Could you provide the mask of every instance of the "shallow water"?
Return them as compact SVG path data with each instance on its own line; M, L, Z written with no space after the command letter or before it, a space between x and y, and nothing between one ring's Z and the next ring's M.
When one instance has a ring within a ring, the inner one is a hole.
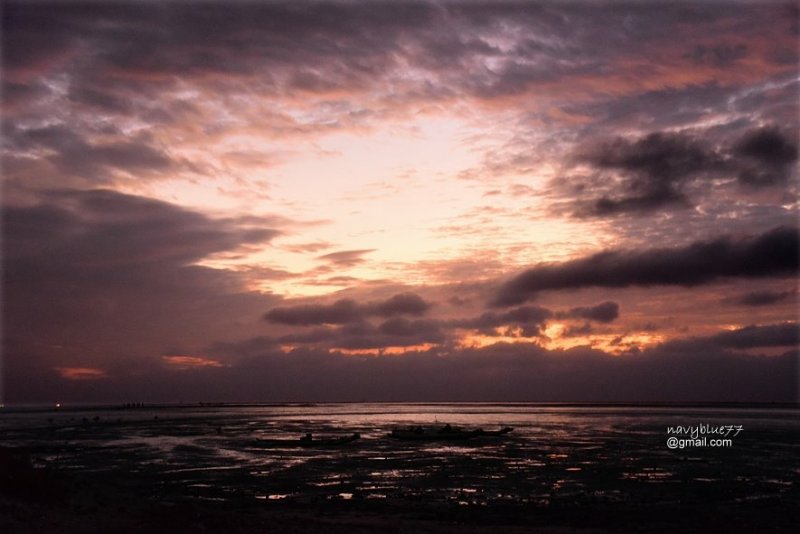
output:
M417 502L480 506L504 503L549 507L620 502L649 504L749 502L762 499L797 501L800 470L800 412L796 409L677 407L558 406L518 404L321 404L317 405L188 407L0 412L0 446L30 448L37 463L62 470L113 478L122 486L155 499L274 500L301 502L370 499L407 504ZM451 443L394 441L386 436L395 426L446 424L493 429L511 425L515 430L503 439L487 438ZM697 447L669 449L667 443L669 425L741 425L729 447ZM296 439L308 432L324 437L361 433L360 441L332 448L302 448L263 440Z

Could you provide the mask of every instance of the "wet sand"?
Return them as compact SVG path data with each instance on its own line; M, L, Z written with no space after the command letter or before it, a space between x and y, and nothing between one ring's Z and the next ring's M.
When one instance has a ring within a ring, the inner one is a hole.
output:
M460 424L470 420L485 428L515 425L515 431L502 440L484 439L462 443L409 443L386 438L393 425L411 421L429 424L442 414L350 412L335 407L300 411L189 411L69 413L5 418L0 446L0 532L454 532L794 532L800 504L797 424L793 414L756 413L743 421L748 431L729 449L670 451L664 445L663 413L567 412L529 414L493 408L488 413L457 413L450 407L449 418ZM309 432L322 436L359 432L363 439L337 447L292 447L291 440ZM730 414L680 412L681 421L690 416L729 418Z
M742 505L706 506L691 503L588 505L543 508L523 505L463 506L420 502L328 501L253 502L249 500L216 502L198 500L186 495L176 494L167 499L157 500L119 489L118 480L89 479L79 476L37 471L29 485L33 491L4 488L0 500L0 531L10 533L137 533L142 532L197 533L222 532L231 534L264 532L291 533L457 533L533 532L552 533L662 532L795 532L798 502L773 499Z

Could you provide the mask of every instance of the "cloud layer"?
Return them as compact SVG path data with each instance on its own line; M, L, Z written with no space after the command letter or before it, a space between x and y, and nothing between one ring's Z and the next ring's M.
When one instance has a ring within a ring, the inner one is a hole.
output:
M641 251L606 251L591 256L554 265L541 265L525 271L502 285L492 303L498 307L519 304L533 297L540 291L571 289L587 287L618 287L667 285L696 286L724 278L736 277L749 278L793 276L800 265L800 238L795 228L780 227L758 236L745 239L720 238L713 241L697 242L685 247L669 249L652 249Z
M52 3L5 1L2 16L3 354L7 400L158 398L389 400L784 400L796 395L798 229L798 8L793 2L672 4L527 2L212 2Z

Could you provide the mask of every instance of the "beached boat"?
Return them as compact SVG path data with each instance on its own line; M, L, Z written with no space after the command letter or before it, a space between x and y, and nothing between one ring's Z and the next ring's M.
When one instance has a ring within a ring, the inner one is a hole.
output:
M388 437L395 439L410 441L461 441L484 437L496 437L503 436L511 432L514 428L506 427L496 430L472 429L462 429L448 425L440 427L430 427L416 426L401 428L394 428Z

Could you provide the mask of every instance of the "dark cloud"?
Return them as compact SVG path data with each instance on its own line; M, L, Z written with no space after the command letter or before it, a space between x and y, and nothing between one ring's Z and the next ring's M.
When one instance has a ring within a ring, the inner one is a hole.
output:
M333 341L337 338L338 330L330 328L319 328L308 331L294 334L289 334L282 336L277 339L280 343L289 343L312 344Z
M324 325L342 325L362 322L366 317L373 316L392 317L400 315L407 315L418 316L424 314L432 305L416 294L405 291L382 301L360 304L350 299L341 299L331 304L313 304L279 307L271 309L264 315L264 319L273 323L295 326Z
M477 330L485 335L495 336L500 335L521 335L525 337L539 336L548 319L552 317L553 313L545 308L534 306L522 306L502 313L494 312L485 312L477 318L453 321L452 325L461 328L468 328Z
M280 232L251 218L244 222L231 219L216 219L160 201L103 190L83 191L64 190L47 193L38 204L27 206L6 206L3 211L3 251L4 359L7 363L24 360L40 368L83 366L126 367L132 372L163 354L179 354L210 341L253 331L247 324L276 298L247 290L247 281L240 273L195 265L212 254L265 244Z
M17 78L26 72L69 72L71 76L70 98L108 110L120 110L115 91L104 91L112 84L133 86L143 97L188 80L227 89L257 82L260 93L278 95L299 91L324 93L331 90L364 89L390 78L395 101L412 98L430 100L438 97L465 94L488 99L521 94L535 87L563 80L579 86L585 77L607 77L615 71L614 60L629 59L633 50L644 54L673 46L677 39L696 37L690 29L701 21L725 20L734 25L740 16L750 21L752 28L774 27L786 17L780 9L755 10L743 4L722 13L718 7L693 6L692 10L665 5L647 7L632 5L612 9L607 6L537 5L526 3L420 2L384 2L380 8L360 2L326 2L297 5L286 2L207 4L200 11L182 2L93 5L66 3L47 5L10 2L3 19L5 68ZM729 65L747 53L747 31L736 44L696 45L688 55L696 62ZM421 73L423 82L409 87L407 73L409 66ZM708 24L702 37L726 32L721 25ZM507 42L499 46L496 35L508 36Z
M733 153L743 160L743 167L738 176L740 181L747 185L758 187L779 184L787 181L791 171L798 158L798 141L796 136L791 137L775 127L765 127L748 133L733 146Z
M87 273L113 269L116 265L147 264L169 267L186 266L214 253L234 249L247 244L265 243L281 233L275 228L252 226L260 221L250 219L245 226L232 219L216 219L157 200L105 190L76 191L64 190L47 193L42 204L29 207L6 207L3 212L4 232L4 257L10 269L28 262L44 265L49 258L54 269L81 268Z
M562 318L575 318L586 319L602 323L608 323L612 322L619 317L619 306L617 302L607 301L591 307L579 307L573 308L566 312L557 315Z
M797 323L784 323L771 325L757 326L752 325L739 329L720 333L707 339L711 343L723 347L740 349L770 347L795 347L800 345L800 329Z
M149 372L135 376L113 376L89 382L65 381L54 374L34 375L16 364L8 371L20 379L8 383L6 402L49 401L52 389L63 393L59 400L106 401L129 397L146 401L199 401L211 398L238 401L424 401L637 402L795 402L797 398L798 353L794 351L771 357L754 356L711 347L707 344L664 345L635 354L612 356L589 348L549 351L530 343L498 344L483 348L454 351L446 347L422 351L412 351L402 356L358 356L313 349L298 349L285 353L265 345L254 352L255 343L248 343L235 359L236 346L226 346L225 359L236 363L227 367L201 369L193 372ZM223 358L212 352L209 357Z
M738 155L751 158L770 166L782 166L796 161L798 157L797 142L788 137L775 127L768 127L747 133L733 148Z
M246 358L257 357L286 347L309 346L313 347L305 350L368 350L381 351L391 347L407 347L428 343L441 343L445 341L445 336L438 321L432 320L407 319L400 316L387 320L376 326L368 322L364 321L343 325L311 329L303 332L284 335L277 337L260 336L238 342L218 342L211 345L208 350L222 359L234 361L238 358Z
M439 10L424 3L387 4L380 9L367 9L356 4L326 2L312 6L270 3L235 2L224 6L209 3L201 11L181 3L152 4L146 3L84 6L76 4L51 5L43 10L41 5L13 3L4 14L4 67L15 75L36 68L40 71L55 64L69 66L72 77L73 95L79 98L99 91L97 82L106 78L106 85L121 81L149 92L181 79L203 80L207 82L260 78L260 90L278 93L282 88L309 91L323 91L362 84L391 67L391 52L399 48L406 27L427 27ZM60 60L68 49L92 48L92 55L78 54ZM109 102L108 98L93 95L92 102Z
M164 172L176 167L177 163L163 150L155 147L142 136L107 142L93 143L86 141L83 136L71 128L63 125L24 129L13 125L6 130L7 138L4 142L15 151L34 151L41 159L50 163L58 174L78 177L88 181L97 182L110 181L112 172L136 173L140 178L150 172Z
M711 194L709 189L712 179L721 180L715 187L726 187L725 182L741 184L752 187L775 186L787 183L798 155L796 139L790 134L774 126L746 130L733 144L706 130L692 134L684 132L655 132L639 138L618 138L581 151L575 158L575 164L588 166L588 175L578 175L554 183L555 187L568 196L577 198L577 216L612 216L620 214L644 214L659 210L690 207Z
M394 317L385 321L376 327L369 323L364 322L345 326L340 329L338 337L329 344L329 348L338 349L361 350L376 350L380 351L392 347L408 347L425 344L440 344L446 340L445 334L442 330L439 321L426 319L416 319L412 320L402 317Z
M586 321L582 325L578 326L569 326L561 333L561 337L576 337L585 336L593 333L593 328L590 322Z
M331 324L338 325L356 322L362 319L363 313L355 301L348 299L341 299L329 305L319 304L313 304L290 307L279 307L271 309L264 315L264 319L270 322L294 326L301 326Z
M335 328L318 329L308 332L283 336L277 339L282 343L314 344L331 348L368 349L415 345L425 343L446 343L455 340L454 328L475 330L487 336L534 337L541 336L548 320L554 317L585 318L600 322L612 322L618 315L618 304L611 302L606 302L593 307L577 308L557 315L545 308L534 306L523 306L503 312L486 312L477 317L447 320L433 319L412 319L398 315L419 316L430 308L430 304L414 293L403 293L385 300L361 305L352 300L340 300L330 304L315 304L273 308L263 317L269 322L291 326L329 325ZM373 316L389 318L376 326L367 320Z
M767 306L788 300L797 294L793 291L778 292L770 291L757 291L744 294L732 300L734 303L743 305L756 307L763 306Z
M698 175L721 167L722 159L716 152L697 139L686 134L670 133L653 133L636 140L621 138L604 144L580 157L583 162L600 171L609 171L616 174L600 174L592 179L608 182L614 192L603 195L586 208L590 215L610 215L625 212L650 211L671 204L689 204L683 190L685 183ZM604 188L593 185L592 190Z
M798 271L798 232L796 228L779 227L758 236L742 239L724 237L711 241L696 242L688 246L669 249L653 249L642 251L607 251L583 258L555 264L537 266L518 275L501 286L492 303L496 306L509 306L524 302L540 291L597 287L618 287L668 285L694 286L729 277L751 278L791 276Z
M384 301L377 303L372 306L374 313L381 316L390 317L397 315L407 314L412 315L421 315L427 312L430 308L431 304L422 299L418 294L407 292L395 295Z

